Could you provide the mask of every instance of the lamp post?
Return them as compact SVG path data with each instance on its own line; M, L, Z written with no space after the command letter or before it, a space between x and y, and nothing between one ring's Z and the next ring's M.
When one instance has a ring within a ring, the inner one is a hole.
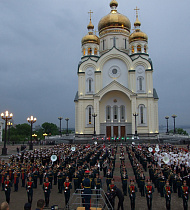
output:
M64 119L66 120L67 124L67 130L66 135L70 135L68 133L68 124L69 118Z
M44 141L45 139L48 134L46 133L44 133L43 135L44 137Z
M135 116L135 136L134 134L135 138L136 139L138 135L137 132L137 127L136 118L138 115L139 114L135 112L136 113L133 113L134 118Z
M29 150L33 150L32 138L33 126L34 122L35 123L37 119L35 117L31 116L30 119L28 116L27 120L31 125L31 137L29 146Z
M168 127L168 122L169 116L166 116L165 118L167 122L167 129L166 134L169 134Z
M12 122L8 122L7 125L9 129L8 130L8 143L10 143L10 127L12 126Z
M6 140L7 130L7 124L10 119L12 119L13 115L11 112L10 115L8 111L5 111L5 113L1 113L1 116L4 121L5 119L5 134L4 143L4 147L2 149L2 155L7 155L6 141L7 139Z
M172 117L174 120L174 133L173 131L174 135L176 133L175 122L175 118L178 117L174 114L173 113Z
M95 123L95 119L97 116L97 114L93 113L92 116L94 119L94 138L96 136Z
M62 117L58 117L58 118L60 121L60 136L62 136L61 129L61 121L63 118Z

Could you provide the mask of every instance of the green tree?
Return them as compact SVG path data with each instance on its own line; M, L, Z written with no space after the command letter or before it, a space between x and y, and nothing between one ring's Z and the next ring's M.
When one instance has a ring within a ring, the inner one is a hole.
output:
M59 130L56 124L46 122L42 124L43 131L49 135L58 135L59 134Z
M188 134L184 129L180 128L176 128L175 130L176 130L176 134L184 135L188 135ZM168 131L171 133L175 132L172 130Z

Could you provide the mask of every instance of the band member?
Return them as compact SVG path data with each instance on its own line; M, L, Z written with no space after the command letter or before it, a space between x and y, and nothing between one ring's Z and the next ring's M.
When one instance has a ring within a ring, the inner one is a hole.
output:
M109 185L111 184L111 180L113 177L112 173L110 168L108 168L108 171L106 175L107 191L108 189L109 191Z
M152 195L154 191L154 187L151 185L151 181L149 180L147 180L147 185L145 187L145 191L147 202L147 204L148 210L151 210L152 208Z
M128 192L131 202L131 210L134 210L135 208L135 200L137 189L137 188L134 184L134 180L130 180L130 184L128 188Z
M11 181L9 179L9 175L7 175L6 180L4 182L4 187L6 199L6 200L9 205L10 199L11 188L12 184Z
M22 187L25 187L26 173L25 169L23 168L21 168L21 177L22 183Z
M184 210L188 210L188 195L190 191L190 189L187 185L186 179L185 181L184 179L183 186L181 188L181 193L183 200L183 204Z
M28 203L32 203L33 195L33 188L34 186L31 175L29 178L29 181L27 181L26 186L27 193L28 199Z
M118 206L117 210L119 210L121 206L121 209L122 210L124 210L123 204L124 200L124 196L121 190L115 186L114 187L114 192L115 196L117 196L119 200L118 205Z
M126 171L124 171L121 176L122 183L122 187L124 195L126 196L127 194L127 184L128 174L127 176Z
M145 189L145 176L142 170L139 177L139 184L141 195L141 196L145 196L145 191L144 193Z
M39 171L38 173L36 166L35 169L33 173L34 189L35 188L37 188L37 180L39 176Z
M59 171L57 175L58 179L58 193L62 193L63 185L63 174L61 168L59 168Z
M53 177L54 181L54 185L57 185L57 176L58 172L56 164L53 169L53 173L54 179Z
M167 179L166 184L164 187L164 193L166 201L166 209L169 210L170 210L171 204L170 206L171 202L171 196L172 190L170 185L169 187L169 182Z
M19 174L18 170L15 170L14 175L14 191L17 192L18 190L19 177L20 173Z
M73 178L74 184L74 190L76 193L76 191L79 187L79 177L77 171L78 170L76 170L72 178Z
M85 171L85 179L84 179L82 184L84 188L84 196L85 206L85 210L90 210L91 202L91 193L92 195L91 187L91 183L89 177L89 171Z
M69 201L70 197L70 189L72 189L72 186L70 182L69 183L69 178L67 175L66 180L63 185L64 189L65 201L65 205L67 205Z
M49 180L47 176L43 185L43 189L45 198L45 205L46 203L45 207L48 207L49 205L49 199L51 191L51 182L50 184Z

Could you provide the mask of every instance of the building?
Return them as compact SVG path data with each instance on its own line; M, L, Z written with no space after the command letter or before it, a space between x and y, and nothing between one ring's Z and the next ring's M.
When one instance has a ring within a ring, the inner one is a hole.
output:
M138 18L138 12L136 7L136 20L134 24L134 32L131 34L131 23L128 18L117 11L118 4L116 0L112 0L110 3L111 12L100 20L98 26L99 36L94 34L94 26L91 19L91 10L90 13L90 22L87 28L89 33L82 38L82 56L78 66L78 90L75 97L75 134L94 134L94 120L95 122L95 130L97 135L102 134L108 137L123 137L134 134L137 129L138 134L147 135L159 133L158 116L158 96L153 86L153 65L148 53L148 36L140 30L141 23ZM96 114L94 118L91 114Z

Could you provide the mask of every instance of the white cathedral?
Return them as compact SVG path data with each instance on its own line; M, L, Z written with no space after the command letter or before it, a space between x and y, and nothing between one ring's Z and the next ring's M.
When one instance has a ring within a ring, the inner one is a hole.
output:
M153 86L153 65L148 53L148 36L140 30L141 23L138 18L138 12L134 26L134 33L130 32L131 28L131 24L128 18L117 11L118 4L116 0L112 0L110 3L111 12L100 20L98 25L99 37L94 34L94 26L91 21L91 12L90 15L90 22L88 26L88 34L82 38L82 56L78 66L78 90L75 97L75 134L93 134L95 129L97 135L104 135L107 137L124 137L135 134L135 130L140 135L153 135L159 133L158 114L158 96Z

